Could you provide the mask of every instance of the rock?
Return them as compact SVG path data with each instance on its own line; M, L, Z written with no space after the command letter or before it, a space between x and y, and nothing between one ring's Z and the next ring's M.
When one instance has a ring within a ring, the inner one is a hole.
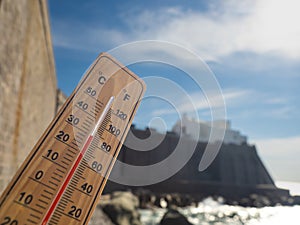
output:
M294 196L294 204L296 205L300 205L300 196Z
M89 223L89 225L114 225L108 216L104 213L100 207L97 207L95 210L95 211Z
M140 220L140 216L138 210L139 202L138 198L131 193L129 192L114 192L114 193L109 196L110 197L105 197L101 200L100 205L104 213L106 213L113 223L117 225L142 225L141 221Z
M148 190L144 189L138 189L134 194L138 197L139 201L139 208L143 209L152 208L154 207L154 204L156 200L156 196Z
M174 209L169 209L163 217L160 223L160 225L192 225L187 219L187 218L175 209L173 208Z

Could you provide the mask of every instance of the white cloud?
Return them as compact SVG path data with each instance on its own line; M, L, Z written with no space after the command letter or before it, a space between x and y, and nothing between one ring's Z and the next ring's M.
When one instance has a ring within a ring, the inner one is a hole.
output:
M231 0L229 1L215 1L211 6L209 10L204 12L193 10L185 10L179 7L159 8L156 10L143 10L139 13L127 13L122 15L123 22L128 26L126 31L116 28L100 28L94 25L84 24L72 24L72 26L61 26L61 28L56 28L58 32L54 36L54 44L58 46L81 49L83 48L90 51L98 51L100 46L104 44L113 47L127 42L148 39L155 39L168 41L180 44L196 51L202 57L207 60L216 60L220 57L241 51L248 51L256 53L269 53L284 56L290 59L300 59L300 27L298 24L300 20L300 1L296 0L257 0L249 1ZM73 26L80 26L74 29L81 30L75 36L72 32Z
M276 118L286 119L290 118L293 113L297 112L295 108L291 106L281 106L274 109L267 109L264 111L264 115L267 117L273 116L271 117Z
M216 95L212 96L212 98L210 102L208 102L208 101L202 92L196 92L189 94L189 98L185 96L183 96L180 98L173 99L178 102L179 108L177 109L179 113L183 114L184 113L188 113L193 111L194 109L199 110L210 110L210 106L211 107L213 111L214 108L222 107L223 102L222 104L223 99L221 98L224 98L226 107L227 106L233 106L233 105L241 103L246 95L250 95L251 91L245 90L232 89L228 89L223 91L223 96ZM153 110L152 115L157 116L164 114L172 114L176 113L176 111L172 109L166 109L160 108L162 109ZM190 99L192 100L192 104L191 105Z
M254 140L253 143L255 143L259 152L267 166L276 180L280 180L300 182L300 177L299 173L300 169L300 136L293 137L282 138L272 139L262 139Z
M146 38L151 34L158 39L163 39L183 44L204 53L208 58L215 58L233 53L239 51L252 51L258 53L263 53L272 52L284 55L291 58L296 58L300 57L300 28L297 21L300 21L300 15L298 12L300 2L296 0L289 0L285 1L281 0L259 0L254 2L248 12L243 15L238 15L234 14L228 9L224 9L225 13L221 13L216 15L212 12L208 13L195 13L197 12L186 13L182 12L181 16L173 17L152 25L145 35L140 33L141 38ZM236 6L239 7L241 1L234 1ZM223 7L236 7L231 4Z
M146 10L142 11L138 14L134 13L124 13L122 17L128 29L124 32L117 28L107 29L99 28L85 24L80 25L82 32L78 35L82 37L71 35L70 26L58 30L62 34L55 34L54 39L55 45L78 48L85 48L92 51L98 51L100 44L107 44L111 47L131 41L147 39L155 39L168 41L178 43L194 50L207 60L215 59L241 51L248 51L256 53L272 53L276 55L282 55L291 59L300 59L300 27L298 24L300 20L300 1L296 0L259 0L249 1L231 0L229 1L217 1L211 4L210 10L204 12L193 10L185 10L177 7L163 8L156 10Z
M281 97L271 97L267 98L265 102L268 104L273 105L280 105L285 104L289 101L285 98Z

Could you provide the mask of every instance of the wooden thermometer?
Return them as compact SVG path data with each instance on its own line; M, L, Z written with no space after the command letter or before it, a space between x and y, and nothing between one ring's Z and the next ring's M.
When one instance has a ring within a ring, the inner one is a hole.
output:
M67 224L77 225L88 224L94 209L103 190L110 172L132 122L135 113L145 90L145 84L138 77L107 54L103 52L88 70L80 83L73 92L33 149L4 192L0 200L0 225L33 225L38 224L42 225Z

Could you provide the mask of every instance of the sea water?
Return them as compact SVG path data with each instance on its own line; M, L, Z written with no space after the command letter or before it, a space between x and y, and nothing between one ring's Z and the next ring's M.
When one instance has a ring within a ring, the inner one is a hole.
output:
M300 224L299 216L300 214L300 206L281 206L257 208L250 207L232 206L220 203L222 201L216 201L209 197L201 202L197 206L191 207L193 206L178 209L182 214L186 216L191 223L197 225L296 225ZM140 210L142 223L145 225L158 225L163 216L166 212L166 209L158 209L144 210ZM300 184L292 183L293 187L292 194L300 194ZM290 186L286 182L284 187Z

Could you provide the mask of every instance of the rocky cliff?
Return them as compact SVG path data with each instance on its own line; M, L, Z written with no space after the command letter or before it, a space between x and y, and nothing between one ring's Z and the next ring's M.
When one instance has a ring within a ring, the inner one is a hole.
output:
M239 203L245 205L253 205L253 202L257 200L252 196L262 196L268 199L267 205L274 205L277 203L288 203L289 194L289 190L277 189L272 178L262 162L257 152L255 147L247 144L238 145L234 144L222 144L221 148L219 153L211 165L205 171L199 171L199 163L206 147L207 143L198 142L193 155L180 171L170 178L162 182L144 187L124 186L113 182L109 182L105 190L107 192L118 190L126 190L130 189L136 191L142 188L150 191L161 196L165 194L174 193L187 194L197 201L209 196L221 196L227 199L227 203ZM141 166L144 165L152 165L161 161L171 155L177 145L180 137L173 133L169 133L165 136L152 130L150 135L163 136L157 139L163 140L159 145L150 151L136 151L126 146L132 146L131 140L127 138L118 158L121 161L133 165ZM149 138L150 133L149 129L143 130L135 129L133 125L131 128L132 133L141 140ZM188 138L184 138L182 148L176 150L184 152L188 146L193 145L193 140ZM166 169L173 168L173 165L165 165Z

